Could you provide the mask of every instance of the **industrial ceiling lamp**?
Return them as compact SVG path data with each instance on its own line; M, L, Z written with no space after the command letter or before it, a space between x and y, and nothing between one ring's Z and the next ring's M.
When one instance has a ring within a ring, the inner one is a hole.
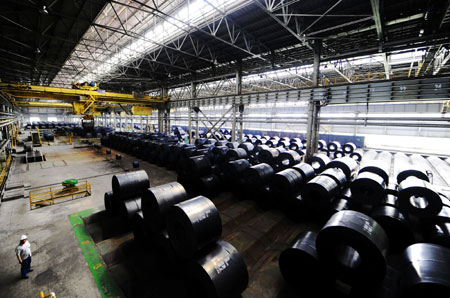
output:
M41 53L40 49L38 48L36 48L35 53L37 54Z
M42 6L42 8L38 11L42 14L48 14L48 12L46 8L46 6Z

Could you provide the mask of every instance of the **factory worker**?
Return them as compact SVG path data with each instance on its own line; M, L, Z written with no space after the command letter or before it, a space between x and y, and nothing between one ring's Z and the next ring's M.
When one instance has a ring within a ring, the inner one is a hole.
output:
M27 274L32 271L34 270L30 268L31 264L31 246L28 240L26 235L22 235L20 238L20 242L18 246L16 247L15 252L18 260L21 265L21 274L23 279L27 279L28 278Z

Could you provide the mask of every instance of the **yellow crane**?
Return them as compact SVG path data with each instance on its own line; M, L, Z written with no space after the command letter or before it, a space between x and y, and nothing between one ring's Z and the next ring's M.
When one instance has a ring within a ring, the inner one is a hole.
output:
M150 106L167 101L169 97L151 96L139 96L135 94L128 94L112 92L108 92L103 90L80 89L62 88L22 84L0 83L0 91L4 92L15 98L27 98L58 100L64 101L70 103L50 103L28 102L28 104L19 103L22 106L37 107L41 106L60 108L70 108L67 104L71 105L75 114L94 114L97 108L102 106L97 103L108 103L125 104L143 106L141 110L146 107L150 114L152 110Z

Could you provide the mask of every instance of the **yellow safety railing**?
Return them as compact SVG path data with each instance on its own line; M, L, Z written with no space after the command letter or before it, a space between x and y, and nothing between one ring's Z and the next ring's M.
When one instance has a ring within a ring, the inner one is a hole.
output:
M49 205L53 205L57 199L58 200L67 198L76 199L84 197L91 195L91 184L86 180L81 180L76 186L70 187L66 187L62 185L58 185L32 190L29 193L30 209L33 209L33 207L39 207Z
M1 174L0 175L0 189L1 189L6 181L5 182L5 178L11 163L11 155L9 155L6 161L6 165L5 166L2 170Z

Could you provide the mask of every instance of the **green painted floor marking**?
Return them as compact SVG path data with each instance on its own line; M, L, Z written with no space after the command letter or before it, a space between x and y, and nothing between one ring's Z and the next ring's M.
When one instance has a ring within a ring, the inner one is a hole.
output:
M82 218L92 215L93 209L86 210L69 215L69 219L79 244L88 264L100 292L103 298L114 298L125 297L122 291L111 277L103 260L86 228Z

